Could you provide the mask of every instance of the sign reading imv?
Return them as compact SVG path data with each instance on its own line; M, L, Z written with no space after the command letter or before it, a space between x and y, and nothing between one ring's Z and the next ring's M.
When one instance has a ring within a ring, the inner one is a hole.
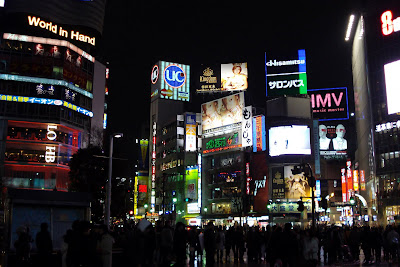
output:
M332 120L344 120L349 118L348 109L347 87L341 87L339 88L315 89L309 89L308 94L310 97L311 104L313 112L313 117L321 121Z
M47 146L46 144L45 161L48 163L54 163L56 158L56 154L55 149L56 151L56 146ZM47 132L46 136L49 141L55 141L57 137L57 135L55 131L57 129L57 125L48 125L47 128Z

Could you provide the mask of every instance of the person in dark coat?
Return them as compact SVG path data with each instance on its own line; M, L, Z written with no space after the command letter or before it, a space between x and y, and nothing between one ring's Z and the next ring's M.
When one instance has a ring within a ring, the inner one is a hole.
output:
M182 222L178 222L176 225L173 240L173 250L176 257L176 265L174 266L184 266L186 261L186 251L187 237L187 233L185 227L185 226Z
M49 231L48 230L48 224L46 223L42 223L41 226L41 231L37 233L36 238L36 245L38 253L38 266L40 266L45 267L50 266L51 259L51 255L53 250L53 246L51 236Z
M213 222L209 222L205 231L204 236L204 245L206 253L206 266L214 266L215 261L214 257L216 250L216 236L215 234Z

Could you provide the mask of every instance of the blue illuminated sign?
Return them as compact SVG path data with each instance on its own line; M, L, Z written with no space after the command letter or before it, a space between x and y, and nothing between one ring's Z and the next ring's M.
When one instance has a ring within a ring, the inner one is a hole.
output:
M0 101L17 102L24 103L41 104L48 105L63 106L69 109L71 109L77 112L90 117L93 117L93 112L80 107L70 103L66 101L55 99L40 98L34 97L28 97L22 96L8 95L0 94Z
M170 65L166 67L164 71L164 78L166 83L170 86L174 88L178 88L183 86L186 80L186 75L184 71L180 66L176 65Z

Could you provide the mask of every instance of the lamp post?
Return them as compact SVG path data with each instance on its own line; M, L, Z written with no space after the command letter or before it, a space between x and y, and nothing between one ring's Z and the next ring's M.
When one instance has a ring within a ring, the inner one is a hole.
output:
M113 147L113 143L114 137L119 138L123 137L123 133L115 133L110 136L110 142L109 161L109 168L107 185L106 190L106 205L104 223L109 229L110 225L110 217L111 199L111 189L112 185L111 181L112 177L112 165Z

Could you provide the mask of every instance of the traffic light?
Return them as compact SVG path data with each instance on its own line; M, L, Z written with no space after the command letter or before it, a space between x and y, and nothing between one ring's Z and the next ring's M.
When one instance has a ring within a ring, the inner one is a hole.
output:
M354 205L355 204L355 200L354 197L350 197L350 201L349 199L350 205Z
M305 207L304 206L303 200L302 202L301 200L297 202L298 206L297 210L301 212L304 211Z
M172 199L173 203L176 203L177 202L177 198L175 197Z
M130 210L129 213L129 215L133 215L133 210Z
M192 202L193 199L189 198L185 198L185 202Z

